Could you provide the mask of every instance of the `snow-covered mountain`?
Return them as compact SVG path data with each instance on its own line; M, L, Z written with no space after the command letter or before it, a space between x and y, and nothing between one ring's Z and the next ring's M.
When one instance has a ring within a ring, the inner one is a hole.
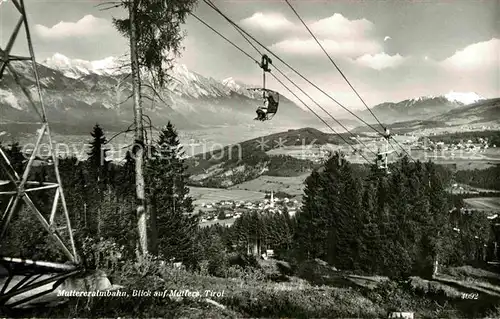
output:
M130 69L119 66L124 65L121 59L110 57L97 61L88 61L68 58L61 54L56 54L38 65L49 119L71 131L79 126L87 132L90 126L97 122L109 129L125 129L133 117L133 106L130 97L132 89L130 78L126 76ZM175 64L169 75L172 79L166 87L158 90L159 97L150 89L144 87L143 95L156 98L144 100L145 113L153 120L155 125L161 125L170 119L180 128L194 128L224 125L254 124L255 110L262 102L260 95L256 92L247 90L248 86L233 80L219 81L190 71L185 65ZM6 76L0 84L0 122L32 122L36 120L35 113L31 111L24 95L13 79ZM307 124L314 120L311 114L303 110L285 97L280 97L280 116L273 120L277 125L288 125ZM21 74L24 81L35 92L34 81L30 64L26 62L13 62L14 66Z
M427 96L422 96L415 98L410 99L408 104L405 106L409 106L414 104L417 102L424 102L430 100L437 99L441 99L443 98L450 102L455 102L459 103L463 105L468 105L486 99L474 92L459 92L451 91L448 93L436 96L431 95ZM405 101L401 101L400 103Z
M380 120L389 123L401 121L416 120L424 120L480 101L485 100L485 98L473 92L456 92L452 91L448 93L436 96L422 96L397 102L387 102L376 105L371 110ZM370 113L366 110L359 113L360 116L366 120L374 120Z
M459 102L465 105L467 105L475 103L481 100L485 100L485 98L481 96L474 92L462 93L464 92L456 92L452 91L446 94L445 93L445 98L451 101Z
M57 70L62 72L64 76L75 79L91 74L112 76L113 75L118 75L129 72L129 68L123 67L124 61L114 57L108 57L101 60L89 61L78 59L71 59L59 53L56 53L51 57L43 61L42 64L52 69Z
M233 93L237 93L253 99L260 97L255 91L249 91L250 86L235 80L231 77L221 81L205 77L189 70L185 64L175 63L169 75L171 82L167 86L169 90L173 91L177 94L194 98L207 97L216 97ZM102 60L90 61L75 59L71 59L61 54L57 53L51 57L43 61L42 64L47 67L61 72L67 77L75 79L80 79L90 75L112 76L119 77L130 73L127 58L108 57ZM142 77L147 78L150 77L146 72Z

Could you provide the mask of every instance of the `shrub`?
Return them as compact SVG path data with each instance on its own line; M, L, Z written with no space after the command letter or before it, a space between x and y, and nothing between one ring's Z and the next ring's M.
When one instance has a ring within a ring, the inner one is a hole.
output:
M124 247L116 244L113 240L100 238L100 241L89 237L85 237L82 243L82 259L87 269L105 269L112 272L117 271L122 265L124 261L123 259L124 253Z

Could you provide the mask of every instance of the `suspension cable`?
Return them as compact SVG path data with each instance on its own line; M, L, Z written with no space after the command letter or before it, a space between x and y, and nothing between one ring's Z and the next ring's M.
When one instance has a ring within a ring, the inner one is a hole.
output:
M270 73L273 77L275 79L296 98L307 108L319 119L339 137L348 145L356 151L358 150L353 146L341 135L337 132L321 117L313 110L301 99L289 88L278 78L272 73ZM210 29L215 33L225 40L257 64L260 65L259 61L258 61L248 53L232 41L230 40L200 18L193 13L190 13L193 17ZM361 154L360 153L364 160L370 164L372 163Z
M243 33L267 51L273 56L289 68L300 77L318 90L337 104L360 121L368 127L373 130L381 136L387 139L389 138L383 133L379 131L372 125L368 123L350 110L327 93L311 81L305 77L299 72L294 68L287 63L272 51L257 40L228 17L219 9L215 5L211 0L203 0L203 1L232 25ZM411 160L415 161L407 151L393 138L393 139L402 150L408 155ZM395 150L393 145L389 141L389 145Z
M372 111L347 78L330 56L323 46L298 13L288 0L285 0L285 1L301 22L325 54L341 75L346 82L351 88L358 97L360 100L382 128L385 132L386 127L382 124Z
M287 63L272 51L239 26L216 7L211 1L207 0L202 0L207 4L227 21L235 27L242 31L242 32L260 46L269 52L273 56L289 68L300 77L308 83L314 87L326 96L345 110L355 117L364 124L371 128L381 136L385 134L379 131L343 105L343 104L339 102L330 95L304 76L294 68Z
M385 127L375 115L364 100L350 82L341 70L328 53L312 31L298 13L288 0L285 1L301 22L302 24L313 38L318 45L328 58L346 82L357 96L366 108L371 114L382 128L385 132L388 127ZM397 140L393 138L394 142L413 160L414 160L408 152L401 146ZM393 146L393 145L389 143L392 148L396 151Z
M297 88L322 110L327 114L336 122L349 134L353 136L355 140L359 142L362 145L369 151L376 156L376 153L371 150L364 142L360 140L351 132L338 120L325 109L318 103L306 92L278 68L278 67L273 65L276 70L286 79L291 83ZM262 56L262 52L242 33L239 29L235 28L240 34L255 50L258 54ZM274 76L272 73L270 74Z

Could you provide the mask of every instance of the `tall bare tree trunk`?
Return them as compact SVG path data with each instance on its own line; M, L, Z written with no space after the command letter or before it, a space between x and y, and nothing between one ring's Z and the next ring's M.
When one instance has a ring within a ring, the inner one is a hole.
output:
M135 123L135 144L136 148L135 157L135 164L136 192L137 206L136 210L137 216L137 223L139 238L139 245L142 255L146 255L148 251L147 228L147 222L145 206L145 185L143 172L144 156L144 133L143 129L142 112L141 89L140 72L137 53L137 33L135 23L135 16L137 5L137 0L133 0L129 7L130 29L130 43L131 65L132 76Z
M439 272L439 263L440 255L439 251L436 251L435 256L434 254L433 265L432 277L437 276ZM441 233L439 230L437 234L438 238L439 238ZM438 247L437 249L439 249ZM438 244L439 246L439 243Z
M433 272L432 276L437 276L439 272L439 254L436 254L434 258L433 267Z
M153 197L153 199L147 203L147 208L150 221L149 226L150 224L150 250L153 255L157 255L158 253L158 244L157 217L157 213L156 209L157 207L156 202Z
M101 226L102 217L101 208L99 207L97 211L97 237L100 238L101 236ZM101 203L102 205L102 202Z

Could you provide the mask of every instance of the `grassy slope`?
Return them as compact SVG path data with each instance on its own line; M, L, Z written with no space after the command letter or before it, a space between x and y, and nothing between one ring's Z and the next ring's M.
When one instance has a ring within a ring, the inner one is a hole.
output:
M116 281L130 291L134 289L155 291L174 290L183 290L198 291L202 294L207 290L224 292L223 296L210 298L227 308L219 308L206 302L205 298L180 297L176 298L145 297L139 298L72 298L69 303L59 308L51 309L40 309L22 314L23 317L33 316L44 317L166 317L207 318L262 317L325 318L353 317L360 318L377 318L386 317L389 311L414 311L419 318L437 318L482 317L488 313L493 317L497 317L500 312L492 313L500 298L481 292L477 300L462 300L462 293L479 291L461 284L464 278L472 278L481 282L488 278L498 280L499 275L469 267L451 268L447 270L460 285L450 284L443 281L425 280L414 276L408 283L399 283L380 277L354 276L313 262L314 266L305 268L302 272L307 272L310 282L294 277L288 277L289 281L280 283L268 281L258 276L245 274L232 278L219 278L164 266L159 269L149 268L149 274L145 274L145 268L139 268L117 274ZM266 272L273 272L270 262L264 268ZM299 277L301 271L297 270Z
M192 186L217 187L228 187L251 180L263 175L276 176L298 176L311 171L315 166L311 161L298 159L288 156L270 156L265 152L283 146L319 144L341 144L341 139L337 137L312 128L305 128L273 134L263 137L250 140L209 153L200 154L188 159L187 162L192 179Z
M302 195L304 186L304 180L309 176L309 172L305 174L293 177L281 177L261 176L256 179L239 184L232 187L229 189L238 189L252 191L268 191L272 190L275 192L284 192L293 196Z
M465 203L470 207L473 209L481 210L485 210L500 211L500 197L481 197L477 198L468 198L464 199Z

